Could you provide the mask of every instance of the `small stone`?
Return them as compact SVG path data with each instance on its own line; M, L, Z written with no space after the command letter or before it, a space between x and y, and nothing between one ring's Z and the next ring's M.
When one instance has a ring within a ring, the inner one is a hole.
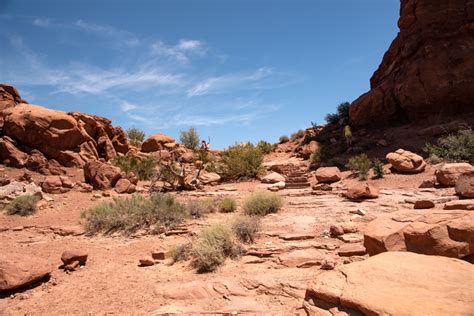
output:
M414 204L414 209L425 209L434 208L435 206L435 205L432 201L428 200L416 200Z
M85 265L88 257L87 253L81 250L68 250L64 251L61 257L61 259L64 265L68 265L74 262L74 261L78 261L80 265Z
M434 188L436 183L435 179L430 179L432 180L423 180L423 181L419 186L419 188Z
M69 264L64 266L64 270L66 271L70 271L71 272L76 270L80 265L79 260L78 262L77 260Z
M102 194L103 197L110 197L111 195L112 194L108 191L103 191Z
M152 266L156 263L155 262L152 257L145 257L147 258L143 258L139 259L139 265L142 266Z
M330 234L332 237L336 237L344 234L344 231L342 226L340 225L331 225L330 228Z
M167 252L163 250L156 250L151 253L153 260L165 260L167 256Z
M333 270L335 268L336 264L334 260L327 259L322 263L321 268L321 269L326 270Z
M363 209L359 209L355 210L351 210L350 213L353 214L359 215L361 216L365 216L367 213L367 211Z

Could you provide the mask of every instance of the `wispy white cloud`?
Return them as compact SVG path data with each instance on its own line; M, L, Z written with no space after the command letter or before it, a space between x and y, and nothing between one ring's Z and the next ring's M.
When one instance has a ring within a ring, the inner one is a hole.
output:
M207 50L203 42L198 40L182 39L175 45L168 45L161 41L158 41L152 44L151 47L152 55L157 56L163 56L172 58L176 60L181 63L187 63L191 55L203 56L206 54Z
M270 68L262 67L253 72L249 73L234 74L226 75L215 77L208 78L203 81L196 84L187 91L187 95L190 97L203 95L215 93L221 93L226 91L229 89L236 89L249 88L249 85L267 77L268 77L272 74L272 70Z
M33 25L36 26L44 28L50 27L51 25L51 21L50 19L40 18L35 18L33 21Z
M137 105L124 100L121 104L120 106L122 111L127 112L137 109L138 107Z
M129 46L135 46L139 44L139 39L132 33L128 31L122 30L108 25L104 25L88 22L82 20L78 20L75 24L76 27L82 30L96 34L100 36L112 38L116 40L119 40Z

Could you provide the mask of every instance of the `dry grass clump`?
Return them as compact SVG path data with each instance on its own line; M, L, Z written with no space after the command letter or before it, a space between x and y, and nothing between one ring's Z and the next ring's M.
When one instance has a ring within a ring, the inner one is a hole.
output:
M235 235L241 242L248 243L253 243L260 228L259 219L255 217L245 216L237 217L232 224L232 229Z
M30 195L23 195L17 197L10 202L6 207L6 211L8 215L15 215L26 216L31 215L35 213L37 209L37 204L40 199L38 196Z
M228 180L244 180L256 178L263 170L262 164L263 162L263 155L262 151L251 143L247 143L243 144L237 144L226 149L222 154L222 163L219 172L223 179Z
M366 180L368 177L369 170L371 169L372 165L372 163L366 154L360 154L349 159L348 163L347 164L347 168L348 168L356 173L360 181L361 180Z
M139 195L135 195L130 198L114 198L112 202L108 203L103 202L83 212L80 216L85 219L85 228L91 234L95 234L101 232L107 234L120 231L126 234L130 234L142 229L146 229L159 224L167 229L171 229L183 221L188 215L186 208L175 200L173 196L165 194L155 194L148 198Z
M278 194L270 192L256 192L249 197L244 204L244 210L245 214L250 215L254 215L263 216L271 213L275 213L279 211L283 205L283 200Z
M211 213L215 213L218 208L217 202L215 199L211 198L207 198L203 200L197 200L188 202L186 206L190 215L195 218L200 218L206 214Z
M192 242L188 242L183 244L177 245L171 248L170 253L171 258L173 263L184 261L190 259L192 250Z
M232 257L235 246L231 229L227 226L223 224L216 224L202 230L192 248L192 254L193 260L192 265L196 268L199 273L215 271L218 267L222 265L227 257Z
M226 197L222 199L219 204L219 211L223 213L227 213L234 212L236 209L236 200L230 197Z

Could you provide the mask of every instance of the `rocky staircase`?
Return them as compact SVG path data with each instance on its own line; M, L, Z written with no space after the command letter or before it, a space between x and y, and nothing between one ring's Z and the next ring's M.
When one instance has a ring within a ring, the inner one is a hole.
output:
M310 187L311 185L308 179L307 175L305 171L305 167L289 164L287 165L278 165L272 166L271 170L279 173L283 175L286 179L285 183L286 183L285 189L302 189Z

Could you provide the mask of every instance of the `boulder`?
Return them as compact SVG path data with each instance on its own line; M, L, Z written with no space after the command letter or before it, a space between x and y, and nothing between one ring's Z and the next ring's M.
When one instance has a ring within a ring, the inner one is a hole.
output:
M467 211L463 211L448 213L434 210L421 213L413 211L401 211L388 215L379 217L369 223L364 230L364 245L370 255L374 255L388 251L407 251L430 255L444 256L458 258L463 258L472 254L474 249L474 243L471 241L460 241L452 238L448 229L449 225L455 222L474 222L474 214Z
M474 266L461 260L436 256L429 256L404 252L387 252L362 261L340 266L333 270L323 272L317 275L315 280L308 286L305 297L306 303L310 305L333 307L348 311L348 314L385 315L466 315L471 314L471 307L474 303L472 292L472 283L465 280L471 280L474 273Z
M456 194L460 195L461 197L468 198L474 198L474 171L470 171L464 173L460 175L456 182L455 189Z
M127 193L133 193L137 190L136 189L135 185L130 182L130 180L123 178L122 178L118 180L114 188L115 191L120 194Z
M47 176L42 183L42 188L44 192L53 194L57 194L64 193L70 190L74 185L67 177L58 176L52 175L54 176Z
M67 250L62 253L61 257L61 261L62 261L64 265L68 265L76 261L78 261L80 265L85 265L87 261L88 257L88 255L86 251L75 249L71 249L73 250Z
M435 173L437 181L441 184L448 186L455 186L458 179L463 173L474 171L474 167L468 163L446 163L441 166Z
M16 88L11 85L5 84L0 84L0 111L1 111L7 108L13 107L20 103L26 103L26 101L22 100Z
M366 254L366 250L364 246L360 244L356 243L348 243L341 245L338 251L339 256L349 257L352 256L361 256Z
M150 152L154 152L165 148L164 144L171 143L175 143L175 140L171 137L164 134L159 133L150 136L142 143L141 147L141 151L146 153Z
M357 183L349 187L349 189L343 194L346 198L354 200L365 199L377 198L379 193L379 189L377 187L366 182L362 182L364 183Z
M8 166L19 168L23 168L28 158L28 155L16 148L14 144L4 137L5 138L0 138L0 162Z
M103 190L113 188L117 182L121 177L121 170L117 167L97 160L95 161L90 161L84 165L84 177L87 183L92 185L94 189Z
M22 255L10 253L3 253L0 259L0 293L8 292L31 285L47 278L51 275L52 269L48 262L40 258L26 255Z
M319 144L315 141L314 140L309 143L304 145L303 145L297 153L297 156L302 158L305 159L309 159L314 152L319 148Z
M316 170L316 175L315 173L316 178L319 183L330 183L340 181L341 177L340 171L338 167L321 167Z
M48 169L48 161L44 155L39 151L34 149L30 152L26 162L25 164L26 168L32 171L36 171L41 173L44 174L50 174L50 172Z
M268 185L268 190L273 191L278 191L284 189L286 187L286 183L282 181L274 183L269 186Z
M387 161L389 162L396 171L404 173L418 173L424 171L426 164L422 157L414 153L402 149L398 149L397 151L389 153L386 156Z
M218 183L221 179L221 177L216 173L212 172L202 171L199 177L199 178L203 184L205 184Z
M474 39L472 32L472 16L468 12L472 12L472 3L467 1L402 0L400 7L400 16L398 23L400 30L385 54L378 68L370 80L370 91L362 95L350 105L350 121L355 125L383 125L390 121L423 120L428 123L430 116L441 118L454 114L466 115L474 111L472 104L474 97L474 61L469 57L473 55Z
M285 177L280 174L275 172L271 172L263 177L261 180L262 183L269 183L271 184L279 182L283 182L286 180Z
M195 159L194 154L193 152L186 152L181 155L181 160L185 163L193 163Z

